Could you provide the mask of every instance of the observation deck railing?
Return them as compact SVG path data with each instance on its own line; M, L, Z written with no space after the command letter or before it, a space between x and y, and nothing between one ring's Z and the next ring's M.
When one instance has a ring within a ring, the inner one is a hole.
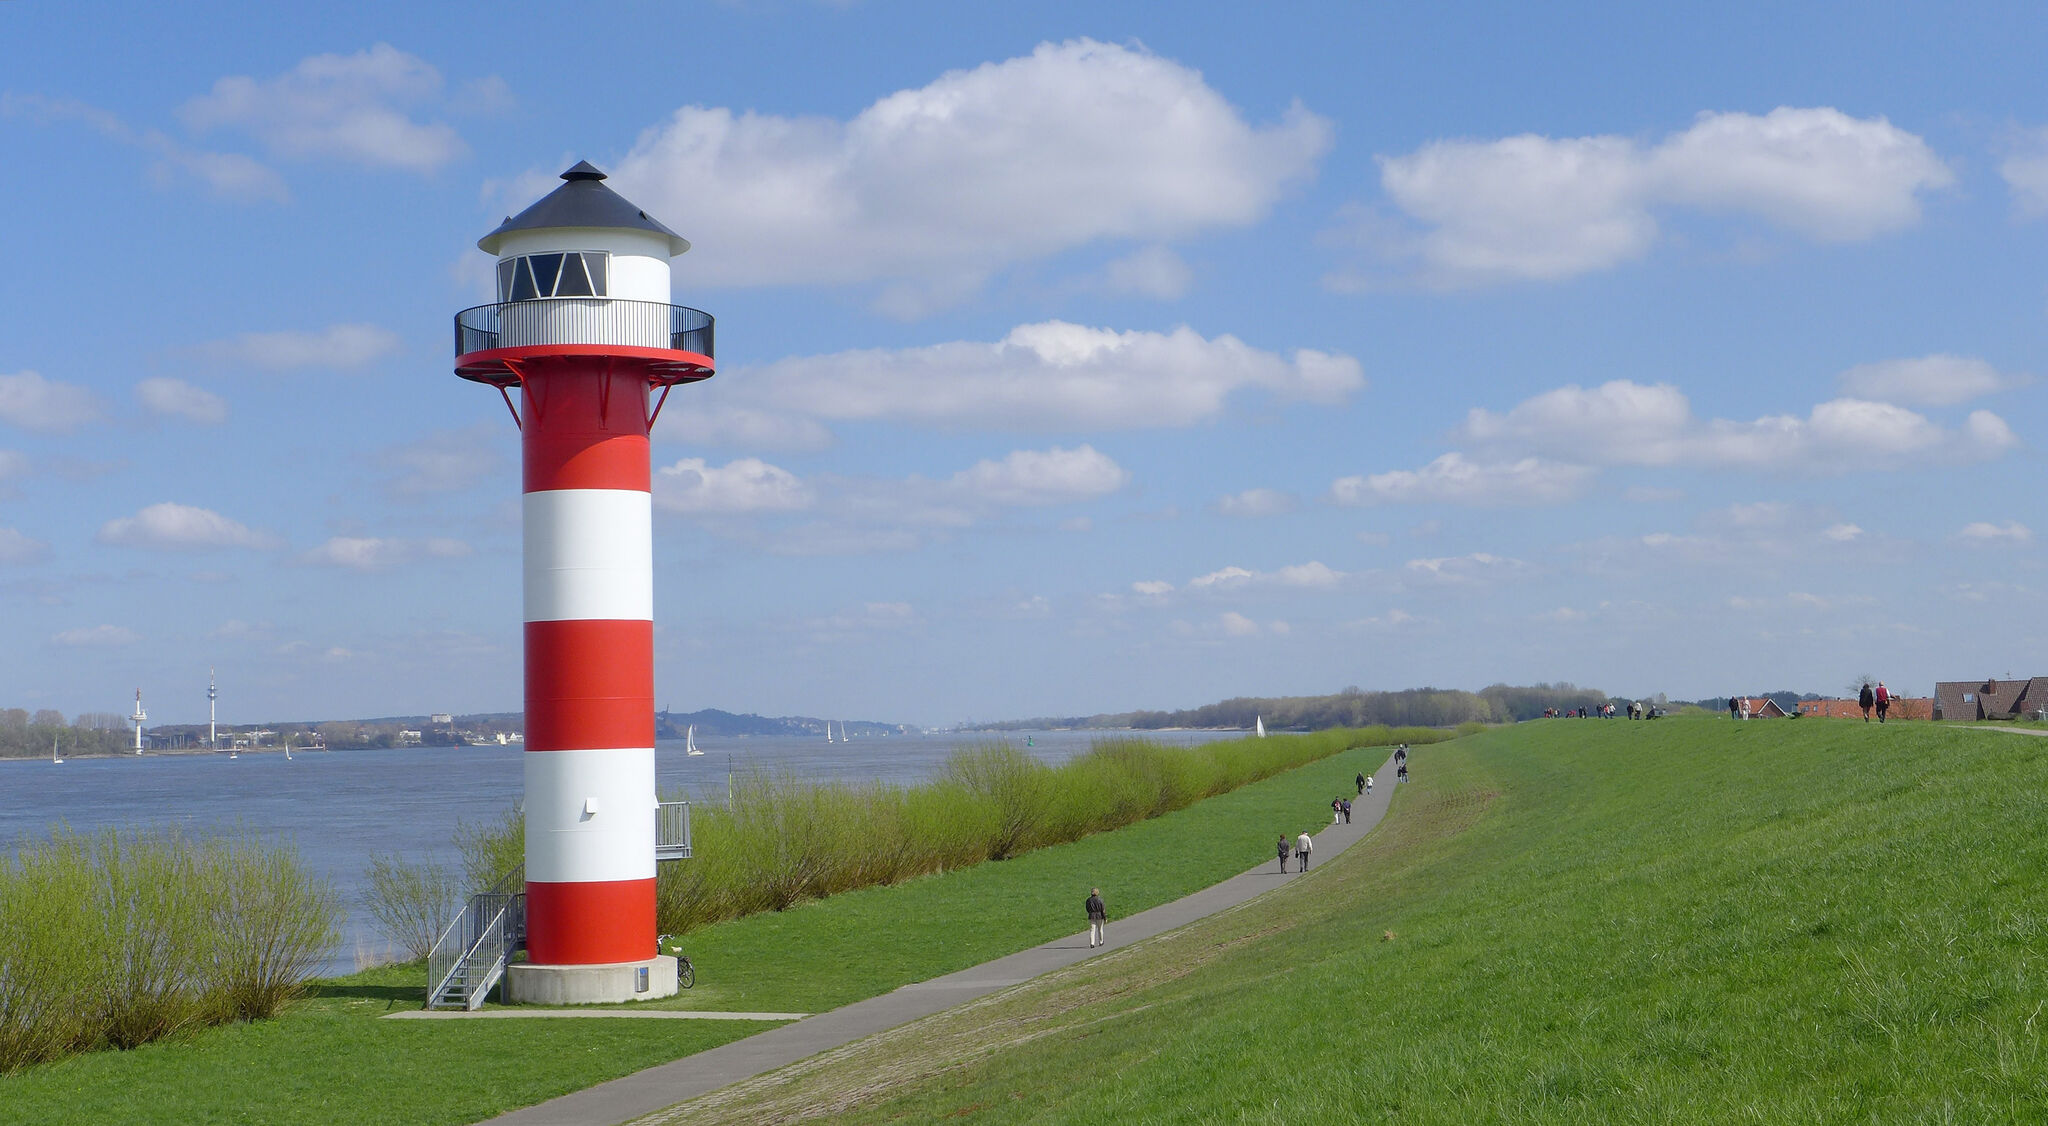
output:
M573 297L495 303L468 308L454 315L456 356L504 348L556 345L589 345L641 347L686 352L713 358L715 318L702 310L656 302L615 298Z

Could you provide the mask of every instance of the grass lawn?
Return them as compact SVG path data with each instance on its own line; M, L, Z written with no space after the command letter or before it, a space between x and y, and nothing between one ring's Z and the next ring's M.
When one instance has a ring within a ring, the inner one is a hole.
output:
M2048 987L2033 962L2048 934L2048 740L1901 722L1882 726L1831 720L1733 722L1701 717L1650 722L1542 720L1414 752L1414 779L1375 834L1326 866L1241 908L679 1108L660 1122L915 1121L1180 1123L1185 1122L2037 1122L2048 1120Z
M95 1053L0 1078L0 1124L219 1123L464 1124L727 1042L771 1026L735 1022L544 1020L448 1022L383 1021L375 1017L422 1003L425 971L415 966L374 971L320 984L315 996L274 1021L215 1029L131 1051ZM1114 915L1125 915L1186 894L1269 859L1273 838L1327 822L1329 797L1350 792L1350 778L1385 762L1387 747L1357 748L1138 825L1025 855L704 928L689 937L698 987L658 1006L751 1011L818 1011L942 974L1085 928L1081 905L1090 886L1102 886Z

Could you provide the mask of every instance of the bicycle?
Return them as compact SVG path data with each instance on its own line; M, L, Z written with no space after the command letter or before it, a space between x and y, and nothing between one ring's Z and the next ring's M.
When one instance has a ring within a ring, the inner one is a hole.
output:
M689 958L683 952L675 935L662 934L657 937L657 951L674 957L677 962L677 975L679 988L690 989L694 984L694 968Z

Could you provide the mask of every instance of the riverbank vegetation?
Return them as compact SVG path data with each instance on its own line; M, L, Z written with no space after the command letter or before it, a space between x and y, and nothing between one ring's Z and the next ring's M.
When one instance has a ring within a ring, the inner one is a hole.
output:
M1098 740L1088 752L1051 766L1004 742L964 748L950 758L936 779L916 786L816 781L788 772L746 771L734 777L730 806L700 802L692 810L695 860L660 867L657 924L664 933L686 934L703 926L860 889L1000 860L1144 821L1351 748L1433 743L1453 733L1427 728L1371 727L1175 746L1127 737ZM496 825L465 826L459 837L469 885L479 891L521 861L524 821L510 812Z
M2048 918L2048 848L2038 831L2048 779L2048 739L1920 724L1736 723L1704 717L1647 723L1526 723L1420 752L1386 822L1352 849L1258 902L777 1073L774 1081L717 1092L657 1118L663 1122L938 1121L954 1115L990 1122L1670 1122L2024 1122L2048 1119L2048 1055L2035 960Z
M333 889L311 876L293 851L241 836L192 840L171 832L109 832L88 835L59 831L48 842L25 844L11 854L0 853L0 1074L87 1050L134 1047L202 1026L270 1017L299 992L334 939L339 913Z

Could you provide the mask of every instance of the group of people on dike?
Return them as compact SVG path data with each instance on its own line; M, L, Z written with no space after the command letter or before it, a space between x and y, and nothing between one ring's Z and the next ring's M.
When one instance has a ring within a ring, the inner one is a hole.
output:
M1893 697L1881 679L1874 688L1867 681L1862 685L1858 697L1858 702L1865 723L1869 722L1874 708L1878 722L1885 723Z

